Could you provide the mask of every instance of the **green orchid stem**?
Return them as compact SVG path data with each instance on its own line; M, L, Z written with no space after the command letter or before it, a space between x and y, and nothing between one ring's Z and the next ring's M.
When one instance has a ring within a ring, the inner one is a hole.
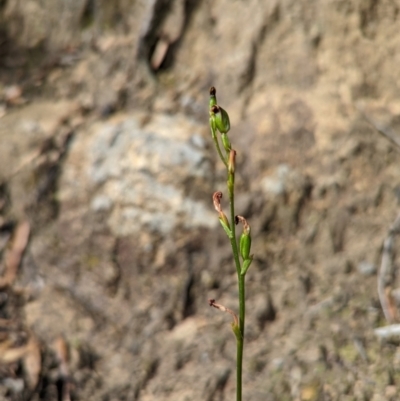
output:
M217 192L213 195L214 206L219 214L221 224L230 240L238 279L239 305L239 320L233 312L235 320L232 326L237 342L237 378L236 401L242 401L242 373L245 319L245 276L252 260L250 253L251 243L250 228L245 219L241 216L235 217L234 192L235 174L235 159L236 153L232 148L227 134L230 129L230 122L228 113L221 107L217 103L215 86L210 88L209 112L210 114L210 126L213 140L220 158L226 167L228 175L227 185L229 194L230 212L230 223L221 208L220 201L223 193ZM240 253L235 230L237 218L243 223L243 232L240 243ZM221 141L225 151L225 157L222 153L217 132L221 133ZM243 257L243 266L241 266L239 254Z
M239 303L239 326L241 335L237 337L237 401L242 401L242 369L243 355L244 337L245 315L245 275L241 275L241 267L238 248L235 231L235 219L234 196L234 174L228 173L228 184L230 207L231 228L232 234L230 238L238 279Z
M239 324L241 335L241 337L237 339L237 401L242 401L242 366L243 358L244 336L245 312L245 276L238 275L239 293L239 302L240 306L239 315Z
M220 158L226 167L228 167L228 163L227 162L226 157L224 157L221 151L219 143L215 129L213 127L211 122L210 121L210 126L213 140L214 140L215 145Z

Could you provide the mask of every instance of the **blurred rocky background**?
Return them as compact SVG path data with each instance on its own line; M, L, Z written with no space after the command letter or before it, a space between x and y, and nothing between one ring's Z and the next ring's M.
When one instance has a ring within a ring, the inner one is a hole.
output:
M0 400L60 400L219 401L235 399L235 343L229 317L208 307L209 297L237 310L236 278L229 247L212 205L212 192L225 189L225 174L212 146L208 125L208 88L215 85L219 102L230 114L232 126L230 137L237 152L237 209L252 224L255 261L248 273L246 343L244 369L244 399L250 401L359 401L400 400L400 337L376 335L376 328L397 322L399 298L396 254L388 249L385 281L380 277L383 242L398 212L400 197L400 2L396 0L113 0L0 0ZM388 304L385 319L381 302Z

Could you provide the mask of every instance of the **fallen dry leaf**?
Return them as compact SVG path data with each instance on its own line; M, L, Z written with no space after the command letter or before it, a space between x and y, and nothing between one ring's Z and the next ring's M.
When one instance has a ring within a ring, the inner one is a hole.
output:
M53 348L54 350L60 365L60 372L63 376L68 374L68 368L67 370L69 356L68 358L68 346L63 336L58 336L54 342L53 344Z
M24 354L23 361L24 370L26 374L27 380L28 385L31 390L35 388L38 382L41 370L41 361L42 363L40 345L35 337L31 337L27 345L26 353Z
M6 250L5 257L5 271L4 276L0 278L0 288L3 288L7 286L12 285L15 280L22 257L25 249L28 243L30 230L30 225L28 221L22 221L16 228L11 240L10 247Z
M61 379L63 383L62 390L62 401L70 401L70 382L68 365L69 355L68 346L63 336L58 336L53 344L53 348L56 354L57 358L59 362L59 374Z
M0 344L0 362L6 364L12 363L17 361L23 357L27 351L27 345L15 348L12 348L13 342L9 340L6 340Z

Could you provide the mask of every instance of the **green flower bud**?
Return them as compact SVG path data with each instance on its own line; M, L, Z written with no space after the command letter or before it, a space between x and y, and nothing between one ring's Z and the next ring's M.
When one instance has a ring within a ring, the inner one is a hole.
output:
M216 127L221 134L226 134L230 129L230 122L228 114L224 109L217 105L213 105L210 109L210 112L211 118L214 118L215 124Z
M241 237L240 238L240 252L243 259L244 260L246 260L250 258L251 240L251 238L250 233L242 233Z
M247 222L246 219L241 216L236 216L235 219L235 223L238 224L240 220L241 223L242 221L243 227L243 232L241 235L239 244L240 252L241 255L244 261L251 259L250 253L251 247L251 242L250 227Z

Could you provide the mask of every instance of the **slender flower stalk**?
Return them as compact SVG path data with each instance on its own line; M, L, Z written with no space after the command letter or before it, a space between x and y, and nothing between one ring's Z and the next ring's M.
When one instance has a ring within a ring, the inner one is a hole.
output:
M230 129L230 122L228 114L224 109L217 104L216 94L216 90L213 86L210 90L209 112L210 114L210 125L211 133L217 152L227 171L227 186L229 197L230 214L229 212L230 221L223 211L221 206L222 192L215 192L213 196L214 207L218 213L220 222L229 239L231 244L233 257L238 279L239 309L239 317L230 309L222 305L218 304L213 300L209 301L210 306L231 314L235 320L232 324L232 328L236 338L237 346L237 374L236 401L242 401L242 374L243 354L245 327L245 278L247 271L254 257L250 255L251 243L250 226L244 217L235 215L235 194L234 190L235 182L236 158L236 152L232 147L227 134ZM235 227L240 222L243 226L243 232L238 243ZM222 147L225 153L221 150L220 141L222 142ZM219 140L218 133L222 136Z

